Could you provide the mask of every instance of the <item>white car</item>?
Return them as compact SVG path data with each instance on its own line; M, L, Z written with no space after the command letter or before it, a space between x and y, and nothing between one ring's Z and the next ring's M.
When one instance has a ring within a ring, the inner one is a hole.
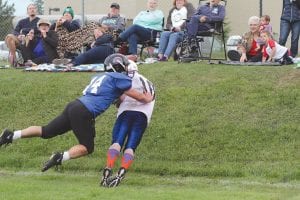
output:
M0 60L7 60L9 55L9 51L4 41L0 41Z
M232 35L234 36L230 36L227 41L226 44L227 48L227 52L231 50L237 50L237 47L240 42L241 42L242 38L240 35Z

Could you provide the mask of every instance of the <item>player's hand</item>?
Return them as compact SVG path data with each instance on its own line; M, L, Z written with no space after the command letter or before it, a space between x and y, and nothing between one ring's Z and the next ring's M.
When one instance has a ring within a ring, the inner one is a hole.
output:
M154 96L149 92L144 92L145 97L145 101L148 103L149 103L153 100Z

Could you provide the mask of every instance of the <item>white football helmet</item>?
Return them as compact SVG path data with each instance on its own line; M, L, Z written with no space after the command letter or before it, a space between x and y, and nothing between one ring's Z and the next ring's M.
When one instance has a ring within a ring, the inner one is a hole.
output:
M130 60L127 61L129 61L129 65L128 65L126 70L127 72L127 76L131 77L132 79L134 76L135 72L139 71L138 70L138 67L136 63L134 61Z

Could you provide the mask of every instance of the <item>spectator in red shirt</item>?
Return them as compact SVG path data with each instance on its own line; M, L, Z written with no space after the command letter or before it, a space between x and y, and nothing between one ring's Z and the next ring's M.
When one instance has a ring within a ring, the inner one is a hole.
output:
M229 59L233 61L247 62L258 62L262 61L262 55L261 51L263 43L263 42L260 37L260 18L256 16L253 16L249 18L248 22L249 28L249 32L245 33L242 38L241 44L238 47L238 51L234 50L232 50L228 51L228 55Z

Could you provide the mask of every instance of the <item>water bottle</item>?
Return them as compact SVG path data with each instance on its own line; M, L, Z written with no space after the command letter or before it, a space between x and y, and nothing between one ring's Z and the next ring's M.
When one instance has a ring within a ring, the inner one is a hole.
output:
M156 37L155 43L156 41L157 45L160 41L160 32L157 32Z

